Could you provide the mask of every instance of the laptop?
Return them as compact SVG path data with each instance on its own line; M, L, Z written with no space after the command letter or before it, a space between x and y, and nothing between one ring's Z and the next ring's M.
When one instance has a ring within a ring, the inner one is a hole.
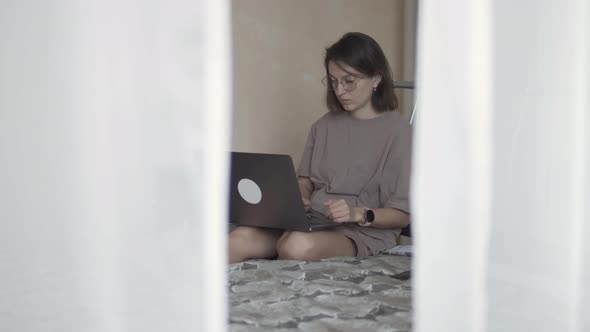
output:
M236 225L242 225L307 232L340 226L341 224L334 222L319 212L312 209L305 210L302 200L292 160L289 155L231 152L230 204L230 222Z

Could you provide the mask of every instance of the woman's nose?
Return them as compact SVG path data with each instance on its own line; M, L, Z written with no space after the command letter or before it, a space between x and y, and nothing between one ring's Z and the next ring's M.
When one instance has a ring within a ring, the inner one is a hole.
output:
M346 92L342 85L342 84L338 83L334 91L337 97L343 96L342 95Z

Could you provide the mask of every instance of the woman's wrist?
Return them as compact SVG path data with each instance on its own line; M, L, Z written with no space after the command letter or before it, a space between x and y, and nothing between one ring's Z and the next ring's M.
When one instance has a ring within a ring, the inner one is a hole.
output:
M354 208L353 211L354 212L353 215L352 222L358 223L361 224L366 222L365 217L364 219L365 209L363 208Z
M369 209L365 208L361 208L361 214L360 219L361 220L356 223L360 226L367 227L372 226L374 221L375 221L375 215L374 210Z

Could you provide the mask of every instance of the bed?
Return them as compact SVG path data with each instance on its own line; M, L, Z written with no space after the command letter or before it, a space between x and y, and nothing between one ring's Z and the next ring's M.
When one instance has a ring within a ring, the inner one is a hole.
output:
M409 278L409 272L411 265L411 246L398 246L377 256L361 258L353 257L337 257L315 262L276 260L253 260L230 265L229 277L230 331L410 331L412 324L411 282Z

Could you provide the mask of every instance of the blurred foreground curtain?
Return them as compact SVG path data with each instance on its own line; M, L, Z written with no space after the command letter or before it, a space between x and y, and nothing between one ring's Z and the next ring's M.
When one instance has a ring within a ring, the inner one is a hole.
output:
M1 2L0 19L0 331L158 331L223 331L227 320L225 288L226 179L231 93L229 1L135 1L131 0L47 1L10 0Z
M422 102L416 121L416 144L413 197L415 216L413 229L416 241L415 280L416 332L542 331L590 331L590 213L590 107L588 99L590 92L590 8L587 0L551 1L466 0L456 1L420 1L418 55L418 87Z

